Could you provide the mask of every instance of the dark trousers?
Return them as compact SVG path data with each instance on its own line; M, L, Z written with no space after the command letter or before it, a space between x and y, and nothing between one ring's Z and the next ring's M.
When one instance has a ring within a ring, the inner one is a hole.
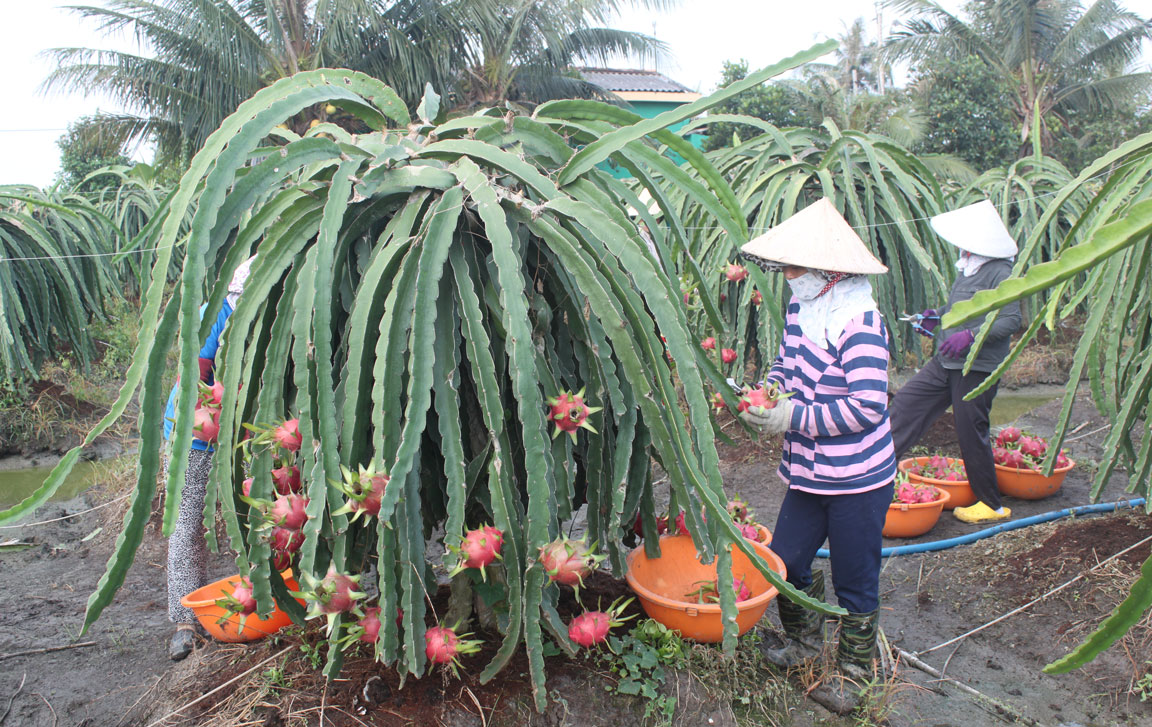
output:
M882 531L887 511L893 495L893 483L876 489L856 494L824 495L789 489L782 503L771 545L772 550L780 556L786 566L788 583L803 589L812 584L812 563L818 550L827 538L829 546L832 579L839 605L852 613L869 613L879 608L879 576L881 561Z
M897 459L917 443L927 429L951 406L953 410L958 441L970 485L978 498L994 510L1001 506L989 434L989 414L997 389L996 385L971 401L965 401L964 396L978 386L987 376L986 372L972 372L966 375L959 370L945 369L935 356L897 392L889 408L894 449Z

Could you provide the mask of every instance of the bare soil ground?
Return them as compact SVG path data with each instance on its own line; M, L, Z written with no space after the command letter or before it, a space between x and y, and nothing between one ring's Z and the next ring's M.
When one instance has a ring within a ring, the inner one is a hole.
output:
M642 700L618 697L605 690L616 680L604 661L548 658L548 708L542 715L532 711L526 664L515 661L496 681L481 686L474 675L487 660L483 654L469 661L460 680L438 674L405 683L361 656L350 658L340 679L325 687L307 662L318 635L297 630L252 646L207 644L177 665L165 657L170 628L165 616L165 545L154 517L123 589L88 634L78 635L85 604L110 554L124 502L66 519L0 530L0 544L11 539L32 546L0 548L0 724L26 727L148 725L201 698L162 725L655 725ZM735 661L720 659L710 647L696 647L686 667L669 678L664 690L680 704L671 724L896 725L951 727L1019 722L1046 725L1152 725L1152 702L1139 701L1137 681L1152 670L1152 624L1147 616L1125 639L1083 670L1059 677L1044 676L1039 669L1077 645L1125 595L1150 551L1147 542L1016 615L943 648L935 647L1017 608L1084 573L1108 557L1152 536L1152 519L1138 509L1035 525L941 552L887 558L882 575L882 629L895 657L895 676L875 686L867 714L837 719L802 697L814 674L783 676L762 665L750 636ZM725 428L738 444L721 448L725 489L748 498L761 523L773 524L785 489L775 474L779 444L750 439L732 422ZM1086 399L1077 403L1073 425L1084 424L1068 447L1079 464L1056 495L1037 502L1009 500L1015 519L1085 503L1105 425ZM111 501L116 494L97 489L76 500L43 508L30 520L49 521ZM1057 400L1021 418L1022 427L1049 435L1060 405ZM986 696L978 698L911 666L900 649ZM930 534L911 542L939 540L974 531L947 514ZM1106 486L1102 501L1127 500L1125 474L1119 471ZM620 582L602 574L590 590L609 599L623 590ZM946 421L927 437L930 449L951 444ZM218 578L234 571L230 557L221 553L211 565ZM65 650L23 653L67 645Z

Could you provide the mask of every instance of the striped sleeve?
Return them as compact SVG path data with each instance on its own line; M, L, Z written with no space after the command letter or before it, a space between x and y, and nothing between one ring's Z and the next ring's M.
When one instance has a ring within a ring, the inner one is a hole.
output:
M792 414L792 428L810 437L825 437L861 432L876 426L884 420L887 406L888 367L889 357L887 337L882 320L878 313L871 311L854 318L848 323L837 344L849 394L830 401L794 406Z
M784 387L785 377L784 367L785 347L782 341L781 343L778 354L765 378L765 385L775 383L782 391Z

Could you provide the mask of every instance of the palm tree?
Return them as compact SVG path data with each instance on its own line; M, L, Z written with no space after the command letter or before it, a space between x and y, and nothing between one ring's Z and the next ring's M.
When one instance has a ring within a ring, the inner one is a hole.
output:
M881 56L880 44L876 41L868 41L864 18L856 18L839 37L839 45L836 51L837 61L833 64L809 64L808 68L832 75L840 87L852 93L864 91L879 91L892 86L892 69Z
M543 100L561 95L588 96L600 91L577 79L562 79L561 71L576 58L660 48L659 43L643 35L592 28L592 23L615 11L622 0L521 0L515 3L492 0L104 0L103 6L73 6L69 9L94 22L103 34L129 30L143 48L142 54L87 48L57 48L47 52L58 66L44 82L45 90L88 93L101 90L129 109L130 113L100 117L100 132L125 142L155 140L160 160L187 159L241 102L272 82L300 71L328 67L343 67L364 72L384 81L414 108L428 82L452 100L497 100L513 94L524 100ZM631 4L661 7L667 0L631 0ZM309 113L313 119L324 114L319 108ZM297 125L306 126L310 118L297 118Z
M885 43L885 53L891 58L926 63L939 56L959 60L974 55L1003 78L1014 93L1013 111L1022 125L1023 142L1031 138L1033 153L1040 155L1043 145L1051 141L1050 126L1065 125L1067 111L1111 109L1152 88L1152 72L1133 70L1145 40L1152 38L1152 21L1122 8L1116 0L1097 0L1085 8L1078 0L975 0L966 6L972 20L966 21L950 13L931 0L888 0L887 5L912 16L901 22Z
M461 4L462 24L471 30L464 51L464 74L461 80L459 105L465 107L490 105L506 100L536 103L558 98L608 98L612 95L583 79L571 69L579 62L603 63L620 56L658 56L667 51L662 43L646 35L592 25L607 22L622 3L616 0L472 0ZM660 8L675 4L667 0L635 0L629 4Z

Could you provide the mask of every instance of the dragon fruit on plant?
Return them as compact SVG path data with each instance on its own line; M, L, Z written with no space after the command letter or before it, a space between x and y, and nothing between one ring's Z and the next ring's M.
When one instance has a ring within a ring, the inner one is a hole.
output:
M748 271L744 266L736 263L730 263L725 266L724 272L725 276L729 282L740 282L744 280L748 277Z
M579 428L584 428L596 435L597 430L593 428L587 419L590 414L600 411L602 407L588 407L584 401L584 388L575 394L568 391L547 400L549 407L548 420L555 423L556 427L553 433L553 439L563 432L568 433L575 442L576 432Z

